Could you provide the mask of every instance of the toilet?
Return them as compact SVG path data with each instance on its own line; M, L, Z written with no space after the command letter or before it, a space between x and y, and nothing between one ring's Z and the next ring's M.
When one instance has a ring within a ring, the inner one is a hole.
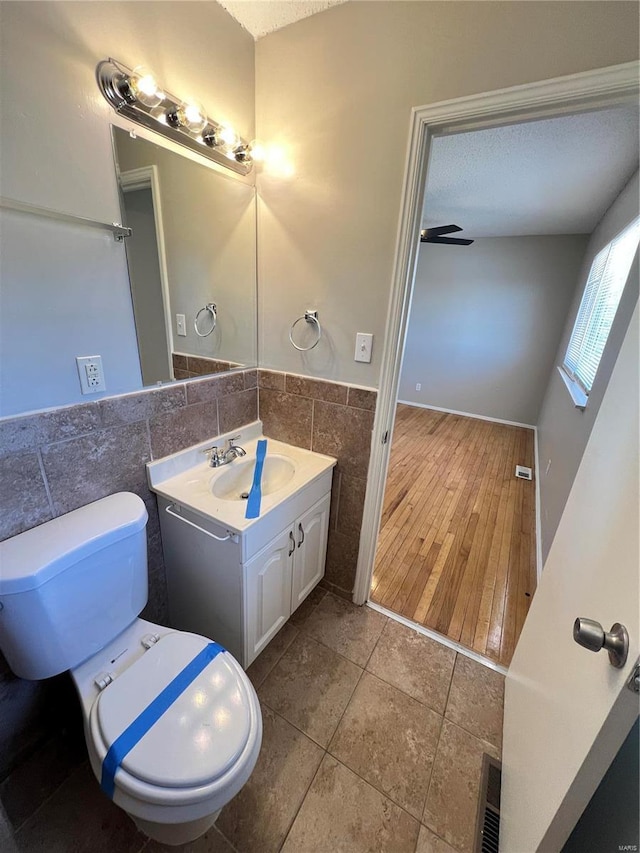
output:
M234 657L209 638L166 628L139 618L148 598L145 526L148 518L144 502L132 493L118 493L94 502L0 543L0 648L16 676L31 680L42 679L69 670L81 701L86 741L92 770L106 795L129 814L141 831L163 844L176 845L195 840L212 826L223 806L238 793L253 771L262 741L262 717L254 688Z

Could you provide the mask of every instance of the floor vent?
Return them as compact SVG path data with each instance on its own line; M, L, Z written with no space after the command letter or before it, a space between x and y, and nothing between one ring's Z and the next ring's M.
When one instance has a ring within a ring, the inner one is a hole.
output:
M515 474L516 478L532 481L532 469L528 467L517 465L515 470Z
M501 773L501 763L485 753L483 757L482 776L476 838L475 853L498 853L499 847L499 825L500 803Z

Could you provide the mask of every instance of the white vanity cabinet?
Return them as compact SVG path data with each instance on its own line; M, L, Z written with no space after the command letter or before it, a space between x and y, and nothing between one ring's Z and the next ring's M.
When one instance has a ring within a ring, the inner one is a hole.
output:
M172 627L209 636L227 648L246 668L275 635L324 575L329 517L332 472L330 468L243 530L235 532L217 520L203 515L181 501L173 500L158 491L163 550L166 565L170 623Z
M252 661L271 640L324 575L329 517L330 494L326 494L270 542L243 567L246 607L246 654L248 662Z

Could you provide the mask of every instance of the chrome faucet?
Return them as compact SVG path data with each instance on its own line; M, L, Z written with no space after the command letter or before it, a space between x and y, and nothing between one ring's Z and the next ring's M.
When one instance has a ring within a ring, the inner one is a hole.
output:
M210 467L219 467L229 463L236 458L246 455L246 451L240 446L233 443L240 438L240 435L227 439L227 447L221 450L218 446L214 446L204 449L202 452L208 455Z

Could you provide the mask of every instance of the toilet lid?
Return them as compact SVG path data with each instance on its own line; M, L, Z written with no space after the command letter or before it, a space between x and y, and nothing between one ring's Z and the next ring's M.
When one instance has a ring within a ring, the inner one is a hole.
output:
M246 678L229 652L220 652L202 671L126 755L121 764L125 771L143 781L163 787L194 787L212 782L227 771L239 757L249 738L251 720ZM97 699L97 719L99 730L107 749L172 680L211 642L207 638L185 633L171 633L164 636L102 692Z

